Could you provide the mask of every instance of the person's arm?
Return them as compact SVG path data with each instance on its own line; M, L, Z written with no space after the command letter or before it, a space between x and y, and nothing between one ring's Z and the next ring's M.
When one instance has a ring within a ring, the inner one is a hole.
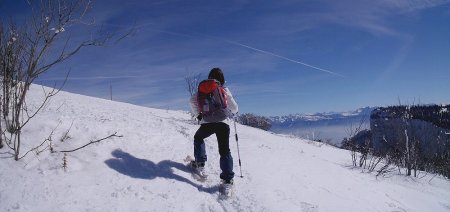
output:
M236 114L238 111L238 105L234 99L229 89L228 88L224 88L225 92L227 97L226 96L227 102L227 107L231 113Z

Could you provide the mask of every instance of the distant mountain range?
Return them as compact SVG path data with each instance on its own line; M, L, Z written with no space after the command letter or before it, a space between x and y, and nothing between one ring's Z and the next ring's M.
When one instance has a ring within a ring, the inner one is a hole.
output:
M369 128L370 114L374 107L365 107L353 111L343 112L333 112L309 114L294 114L283 116L273 116L268 118L271 120L272 126L271 131L276 132L274 133L288 134L314 140L320 140L334 144L339 145L344 137L348 137L348 132L351 127L356 127L362 120L364 124L363 128Z

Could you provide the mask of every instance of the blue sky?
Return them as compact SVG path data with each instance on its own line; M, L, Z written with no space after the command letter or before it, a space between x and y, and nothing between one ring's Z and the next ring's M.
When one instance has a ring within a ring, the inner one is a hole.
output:
M113 89L113 99L120 101L151 107L188 110L188 94L183 78L189 73L201 73L205 78L212 67L219 67L223 69L228 86L237 99L241 113L250 112L265 115L280 115L292 113L308 113L352 110L361 107L395 105L399 103L450 104L450 0L384 0L380 1L318 0L256 1L249 0L209 1L163 0L154 1L134 0L99 0L94 2L90 15L95 18L95 23L120 33L135 25L137 32L118 44L105 47L84 49L72 59L41 77L36 83L47 85L53 85L70 70L70 77L63 90L108 99L110 84ZM0 4L0 16L20 16L27 12L27 8L16 0L2 0ZM65 29L75 39L87 36L84 30L75 27Z

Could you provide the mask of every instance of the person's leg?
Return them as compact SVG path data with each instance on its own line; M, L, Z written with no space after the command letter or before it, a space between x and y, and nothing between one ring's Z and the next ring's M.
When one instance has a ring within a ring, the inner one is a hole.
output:
M198 130L197 131L194 137L194 153L195 161L198 162L205 162L207 161L207 157L205 147L204 139L208 137L214 133L209 123L206 124L202 124Z
M220 173L220 178L227 181L232 180L234 176L233 167L233 158L232 158L229 146L229 141L230 129L228 125L224 123L216 123L215 128L215 132L217 137L219 149L220 159L220 167L222 171L221 175Z

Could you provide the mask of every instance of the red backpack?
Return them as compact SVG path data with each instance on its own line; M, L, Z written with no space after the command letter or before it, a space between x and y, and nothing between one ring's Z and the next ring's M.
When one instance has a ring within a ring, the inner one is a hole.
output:
M198 90L197 100L199 111L202 115L202 119L206 122L219 122L225 120L227 117L228 112L227 111L227 103L226 94L224 89L220 82L214 79L203 80L203 81L199 83Z

